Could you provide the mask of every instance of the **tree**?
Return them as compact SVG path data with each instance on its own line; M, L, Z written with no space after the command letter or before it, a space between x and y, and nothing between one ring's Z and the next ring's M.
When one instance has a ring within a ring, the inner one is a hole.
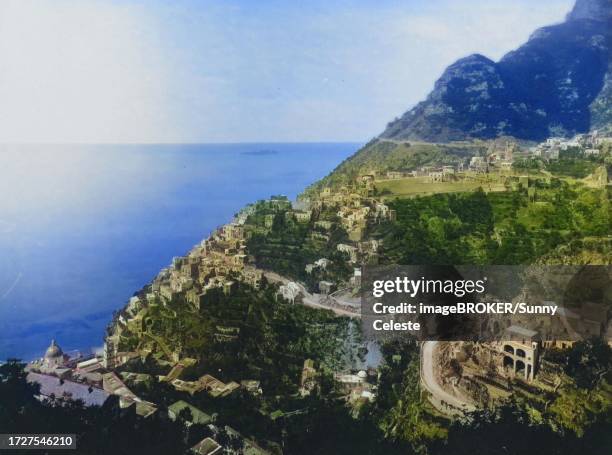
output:
M566 374L573 378L578 388L593 389L605 374L609 374L612 369L612 349L601 339L597 338L593 338L588 340L575 343L570 350L567 357L567 361L565 369Z

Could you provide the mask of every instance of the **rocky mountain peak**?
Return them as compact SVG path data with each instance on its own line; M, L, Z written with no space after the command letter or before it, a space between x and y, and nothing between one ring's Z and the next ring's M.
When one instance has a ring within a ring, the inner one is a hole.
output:
M599 21L608 21L612 20L612 0L577 0L571 12L567 16L567 21L574 20L587 19Z
M508 136L529 140L541 140L551 136L568 136L593 129L609 128L612 121L612 63L612 0L578 0L565 22L541 28L535 32L525 44L507 54L497 63L477 53L458 60L445 70L426 99L388 125L380 137L402 140L433 142L445 142L475 138L487 139Z

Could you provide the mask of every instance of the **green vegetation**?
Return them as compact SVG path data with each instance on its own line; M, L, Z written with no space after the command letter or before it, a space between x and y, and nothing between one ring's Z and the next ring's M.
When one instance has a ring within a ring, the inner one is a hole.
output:
M558 425L562 431L567 432L579 437L584 437L591 427L603 424L612 425L612 350L604 341L597 339L577 342L568 350L554 352L548 358L560 365L565 373L563 384L554 400L546 410L545 415L553 426Z
M311 358L330 369L338 368L343 362L343 340L348 336L349 320L335 317L332 312L315 310L299 305L291 305L276 295L277 287L265 284L262 290L255 290L247 286L240 286L229 296L217 289L209 290L198 310L180 301L151 306L144 321L148 328L147 336L143 337L136 333L123 332L121 349L128 349L143 341L150 342L154 355L163 351L160 340L173 347L182 346L181 357L192 357L200 360L197 366L192 368L192 375L196 377L209 372L223 380L257 379L261 381L264 390L272 390L276 393L292 394L296 392L304 359ZM232 337L218 337L231 329ZM128 369L134 371L131 364Z
M261 268L274 271L282 275L304 282L310 290L316 290L316 284L320 280L342 281L346 279L352 271L346 264L346 257L336 250L336 245L347 241L347 232L335 224L331 231L326 231L309 223L299 223L292 219L287 219L287 211L274 211L258 206L255 212L249 219L250 224L262 228L265 224L266 215L274 218L269 229L254 234L248 241L248 250L255 258L256 265ZM306 273L305 268L308 263L312 263L321 258L326 258L332 261L324 272L316 271L311 274Z
M494 409L482 410L450 423L432 413L425 397L419 390L418 370L419 354L418 345L403 340L382 345L384 362L380 369L377 400L372 404L365 404L352 413L336 391L329 371L323 368L320 375L320 386L308 397L264 395L259 397L240 390L223 398L211 398L206 392L192 396L154 380L130 387L144 399L155 399L160 407L158 414L144 420L126 412L118 412L117 403L109 402L102 407L84 408L79 402L57 407L34 399L37 388L26 383L22 364L12 361L0 367L0 428L7 432L28 432L32 427L39 431L79 434L79 454L111 453L128 454L185 454L187 448L209 434L206 427L195 425L185 428L182 422L190 417L184 412L175 423L161 417L169 405L183 399L215 418L215 425L222 427L227 424L237 427L246 437L254 437L276 453L279 446L288 454L395 454L465 455L477 453L498 454L552 453L562 455L579 453L606 454L612 442L612 435L609 431L612 420L612 388L609 384L611 351L607 345L595 342L577 343L571 350L558 353L554 359L569 372L586 367L589 388L582 388L569 376L551 404L538 409L525 399L515 398ZM232 441L216 436L220 443L231 445Z
M385 361L381 368L379 384L379 392L373 413L387 439L398 442L406 442L419 452L425 451L428 444L446 437L447 432L443 424L431 415L425 398L420 392L419 363L419 350L417 344L403 340L389 343L383 346L383 353Z
M611 348L595 341L576 343L569 351L548 351L546 360L560 370L563 380L556 389L545 392L517 381L510 399L497 408L483 410L451 423L432 407L420 385L418 344L399 340L382 345L383 358L373 400L350 399L332 374L350 369L360 355L361 336L354 320L284 301L278 294L278 286L263 280L258 290L241 282L235 272L227 272L227 289L212 288L188 302L186 292L170 297L140 295L148 305L120 331L118 351L137 351L146 358L129 361L118 370L149 373L149 379L128 384L137 395L160 406L158 415L143 421L117 412L113 406L85 409L78 403L63 407L33 400L36 389L26 383L19 363L13 362L0 367L0 428L7 431L82 432L81 453L108 453L110 441L119 446L115 453L181 453L208 433L203 425L183 426L191 411L181 412L177 423L166 422L160 417L171 404L183 399L211 417L219 428L230 424L275 453L300 454L443 454L604 453L612 444L609 426L612 422ZM393 264L453 264L610 263L612 248L609 192L600 182L608 178L600 161L566 154L556 163L535 159L516 162L520 174L465 174L466 179L432 183L423 178L376 181L377 199L350 199L356 177L368 171L407 170L430 164L455 164L483 151L482 144L435 145L373 141L308 192L312 194L323 186L350 185L349 197L336 205L323 201L312 213L293 210L287 198L277 197L254 204L243 227L248 236L247 250L257 266L301 282L314 291L322 279L344 284L352 272L347 254L338 252L336 246L344 242L359 250L358 240L351 242L338 217L338 209L343 206L374 208L382 195L395 217L368 219L363 240L382 239L375 260ZM223 397L197 391L193 396L155 378L166 373L177 359L195 358L198 362L186 368L181 378L190 382L208 373L223 381L259 380L263 393L251 393L241 388ZM308 396L299 393L304 361L308 359L316 366L316 385ZM306 272L306 266L323 257L331 262ZM146 442L137 447L131 436Z
M397 221L379 226L373 234L383 239L385 257L391 263L412 264L516 264L532 262L563 244L587 237L605 237L611 230L610 204L605 190L587 188L580 184L574 185L555 178L548 180L540 179L530 182L530 192L520 184L517 190L500 193L486 193L480 190L471 193L453 194L441 194L413 199L396 199L389 204L397 213Z
M576 149L568 149L560 152L559 159L547 161L535 157L518 160L512 164L514 169L526 171L538 171L545 170L555 175L580 179L586 177L594 172L603 162L603 156L594 156L585 158L580 150Z

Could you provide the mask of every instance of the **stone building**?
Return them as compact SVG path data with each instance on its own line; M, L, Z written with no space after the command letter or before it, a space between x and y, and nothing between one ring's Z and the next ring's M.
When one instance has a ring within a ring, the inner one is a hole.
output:
M527 381L531 381L537 372L537 368L540 349L540 344L537 332L520 326L513 325L505 329L509 340L500 343L500 352L502 356L502 370L504 375L508 377L521 377Z

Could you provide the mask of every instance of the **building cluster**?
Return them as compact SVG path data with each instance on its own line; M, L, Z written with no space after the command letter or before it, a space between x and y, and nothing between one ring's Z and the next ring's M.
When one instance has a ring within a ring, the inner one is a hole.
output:
M396 213L385 204L374 197L374 188L375 172L358 177L357 184L351 187L345 185L333 190L329 187L323 188L316 199L310 203L319 213L333 209L336 216L332 219L317 218L315 226L323 231L330 231L336 222L347 232L350 241L356 243L360 242L366 238L368 226L373 223L378 223L388 220L395 221ZM325 236L328 241L329 236Z
M607 305L593 302L583 302L580 306L572 309L559 307L556 318L545 318L538 321L537 330L515 323L501 330L494 331L499 341L475 343L466 348L466 343L448 343L444 346L446 350L439 354L441 381L449 389L459 390L461 394L471 397L473 401L486 405L491 392L496 396L504 396L508 392L511 381L517 380L528 383L533 387L545 390L554 390L561 381L562 372L555 365L545 361L547 349L569 349L578 340L590 339L594 337L603 339L612 347L612 322ZM457 410L448 404L437 407L444 412ZM460 364L462 373L458 376L456 369L451 366ZM483 400L482 390L490 391ZM542 302L547 305L555 302ZM434 398L433 405L438 404Z
M600 152L599 146L603 145L606 142L612 142L612 137L596 131L588 133L578 134L569 139L560 137L552 137L544 141L529 149L530 155L552 160L558 159L561 151L566 151L572 149L576 150L587 156L597 156Z
M120 408L130 410L143 417L147 417L157 412L157 406L153 403L141 399L131 391L119 377L113 372L104 367L102 359L96 356L86 357L81 356L71 357L65 354L57 343L53 340L42 358L26 364L27 380L40 386L40 394L38 398L42 400L48 400L58 403L68 400L80 400L87 406L95 405L100 406L105 405L113 395L117 397Z
M352 372L336 372L333 376L335 389L345 398L347 402L353 405L367 401L373 401L375 398L375 383L377 379L377 372L374 368L367 371L363 370ZM300 382L299 392L302 397L307 396L313 393L318 389L320 376L318 371L315 367L315 362L311 359L305 359L303 367Z
M394 180L408 178L426 177L430 181L438 182L441 181L451 181L456 174L464 171L464 163L458 163L456 164L451 164L439 166L421 166L415 170L407 170L403 171L399 170L388 170L382 177L383 179Z
M236 390L240 388L241 385L233 381L225 383L208 374L201 376L197 381L184 381L178 378L172 380L171 383L175 388L177 390L187 392L192 395L199 392L205 391L214 398L227 396Z
M377 372L373 369L367 370L360 370L354 373L335 373L334 377L336 388L342 392L348 401L353 404L356 403L370 401L374 401L376 395L375 392L376 387L374 385L377 379Z
M210 435L203 439L191 448L191 452L196 455L235 454L264 455L268 455L270 452L262 448L254 441L244 436L232 427L226 425L221 427L216 424L217 417L216 414L209 414L201 410L195 406L183 400L179 400L168 407L168 416L172 421L180 420L188 427L195 425L202 425L207 427ZM218 441L228 441L228 445L223 445Z
M453 181L463 176L465 171L476 173L507 172L511 171L514 161L518 158L526 158L535 157L547 160L558 160L561 152L573 150L586 157L599 155L603 144L612 142L612 137L601 132L594 131L589 133L578 134L571 138L552 137L529 148L522 148L517 143L510 141L502 143L498 141L490 143L486 151L479 155L473 156L465 162L440 166L422 166L414 170L388 170L378 178L392 180L414 177L424 178L429 182L442 182ZM367 176L376 176L376 172L370 171Z
M207 293L216 288L229 296L241 282L256 289L260 287L263 276L263 272L250 265L246 249L246 240L250 234L247 230L246 221L253 208L248 207L237 215L232 222L217 229L206 239L192 249L187 256L175 258L170 266L161 271L146 290L131 299L126 307L115 319L112 326L112 332L105 338L105 365L110 368L114 368L135 357L144 356L150 352L146 346L135 352L124 352L119 350L122 334L126 331L141 336L148 333L150 339L155 341L165 355L165 361L175 365L182 358L181 345L165 346L162 340L155 340L146 311L156 305L183 304L199 309L205 302ZM234 337L233 328L219 327L218 337L230 339Z
M506 341L493 343L492 346L497 352L498 373L504 377L511 378L518 377L526 381L532 381L538 373L540 356L544 350L553 348L564 349L572 347L576 340L595 338L604 339L612 348L612 319L609 314L608 308L605 304L590 302L584 302L577 308L571 309L564 307L559 307L557 311L558 317L552 318L545 318L538 321L538 331L516 324L506 328L503 337ZM545 300L544 304L555 304Z
M53 339L43 357L27 364L25 368L27 381L39 385L38 399L49 401L59 405L68 401L81 401L84 406L118 406L123 413L132 412L141 417L146 418L158 412L158 405L137 397L116 373L104 367L102 358L98 356L84 357L80 355L72 357L64 353ZM167 414L171 420L182 419L187 427L195 424L206 425L212 434L191 448L192 453L200 455L210 455L224 453L249 453L255 455L265 455L270 453L229 426L221 428L215 425L216 415L210 415L183 400L179 400L168 407ZM205 375L193 382L182 381L178 378L185 366L183 363L182 368L173 368L167 376L159 378L172 383L177 389L193 393L204 390L214 397L224 396L241 387L253 394L262 394L259 381L244 381L240 384L233 382L226 384L209 375ZM149 374L143 374L125 372L120 374L124 379L136 382L150 378ZM216 441L222 438L233 442L232 447L225 447ZM248 452L232 451L234 446L239 446Z

